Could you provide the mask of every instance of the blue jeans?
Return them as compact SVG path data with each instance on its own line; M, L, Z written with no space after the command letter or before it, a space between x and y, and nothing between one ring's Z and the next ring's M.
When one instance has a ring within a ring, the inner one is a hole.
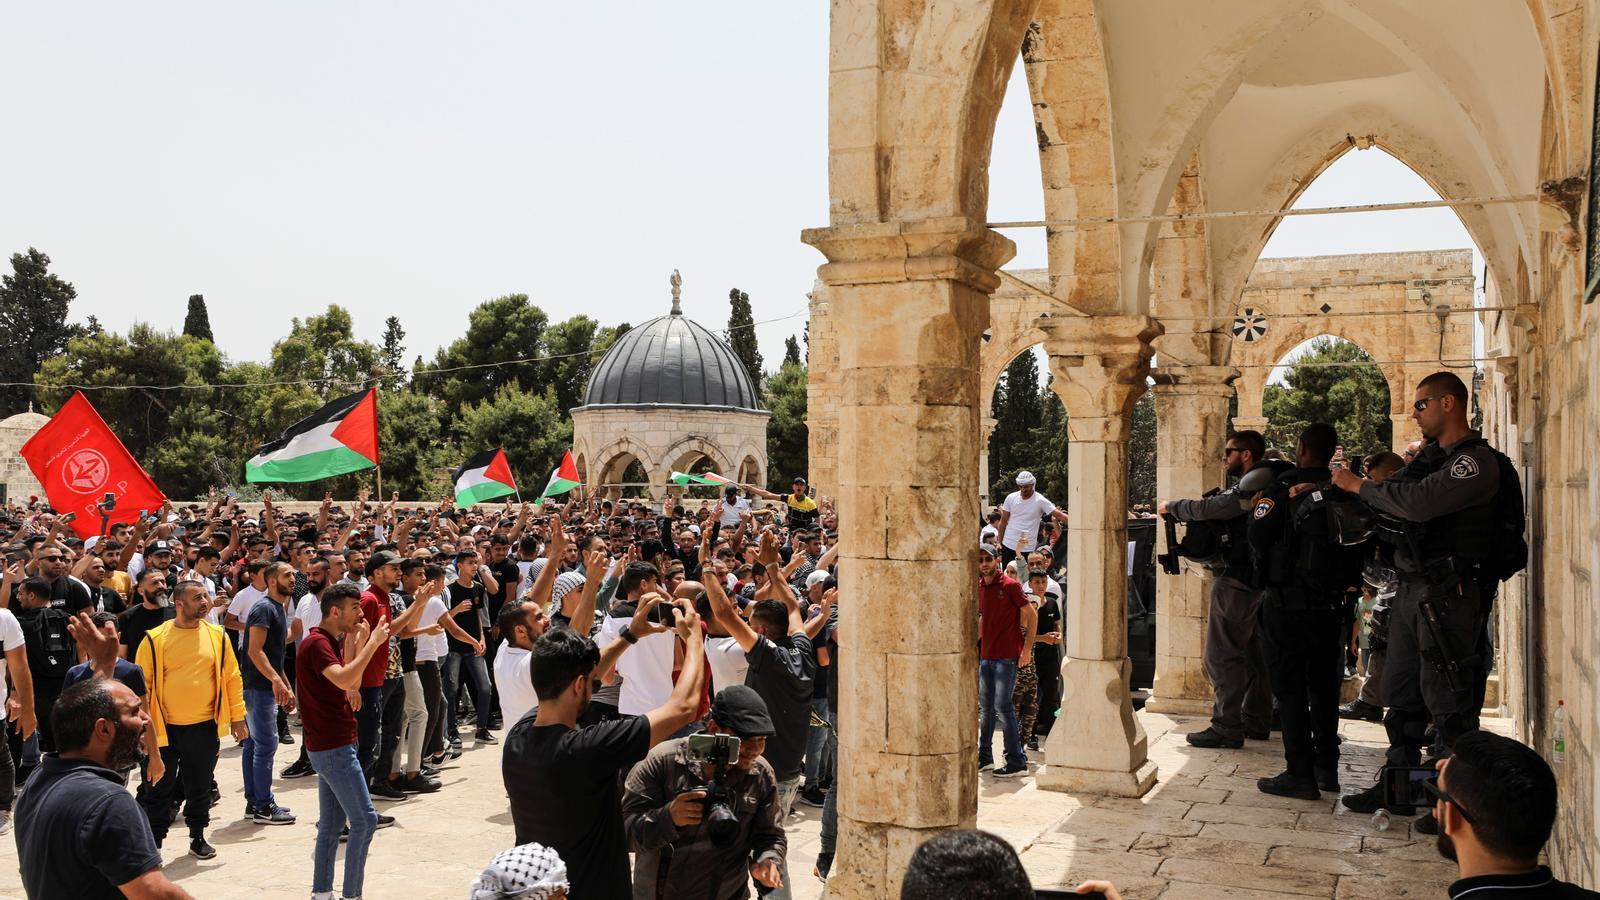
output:
M805 751L804 770L804 782L806 786L813 787L833 780L836 749L836 739L829 728L817 725L809 727ZM833 723L827 697L814 697L811 702L813 712L824 721Z
M1020 737L1020 724L1017 718L1013 701L1017 664L1015 659L995 660L981 659L979 667L980 683L980 709L979 760L982 765L992 762L992 739L998 711L1002 727L1006 765L1014 767L1026 766L1026 760Z
M271 788L275 752L278 745L275 696L271 690L248 689L243 692L246 709L246 723L250 736L241 743L244 794L249 809L273 806L275 799Z
M493 713L493 695L484 657L452 651L445 657L442 675L448 733L453 739L460 737L455 713L457 696L463 668L471 680L475 691L474 703L477 730L487 730Z
M331 750L309 752L308 756L319 777L319 817L314 848L313 893L332 892L333 875L341 830L348 820L350 832L345 854L345 867L342 894L347 897L359 897L362 893L366 857L377 822L377 817L357 755L355 744L347 744Z

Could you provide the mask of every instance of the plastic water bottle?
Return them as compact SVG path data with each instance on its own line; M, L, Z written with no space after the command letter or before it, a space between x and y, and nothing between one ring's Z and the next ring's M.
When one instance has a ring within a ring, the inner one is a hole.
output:
M1563 700L1558 700L1556 709L1553 718L1553 741L1551 762L1555 767L1564 764L1565 758L1565 713Z
M1375 832L1387 832L1391 825L1391 817L1389 811L1385 808L1380 807L1373 815L1371 821L1371 826Z

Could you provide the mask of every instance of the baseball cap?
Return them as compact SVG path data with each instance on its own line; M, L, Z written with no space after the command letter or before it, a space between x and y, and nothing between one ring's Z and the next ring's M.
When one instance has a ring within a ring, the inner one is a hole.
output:
M830 576L826 570L815 570L806 577L805 585L808 589L827 580Z
M998 556L998 549L992 545L981 543L979 545L980 553L984 553L993 556Z
M401 561L400 557L392 551L385 550L372 554L365 565L365 574L369 577L385 565L396 564Z
M711 702L710 717L720 726L743 738L775 736L775 729L766 703L754 689L744 685L732 685L717 693Z
M160 553L172 553L172 546L166 540L156 540L148 545L144 555L148 556Z

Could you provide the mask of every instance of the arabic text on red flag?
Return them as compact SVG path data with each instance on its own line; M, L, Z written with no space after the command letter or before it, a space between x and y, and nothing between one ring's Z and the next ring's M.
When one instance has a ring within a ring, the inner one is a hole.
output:
M133 523L141 511L155 512L167 499L81 392L75 393L52 418L19 451L43 486L50 505L59 513L77 513L70 526L82 539L99 533L101 520L97 506L108 493L116 495L116 505L109 518L110 524Z

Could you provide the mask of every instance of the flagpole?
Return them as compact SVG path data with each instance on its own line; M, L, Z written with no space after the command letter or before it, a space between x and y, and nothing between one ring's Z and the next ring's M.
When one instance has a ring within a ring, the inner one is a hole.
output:
M382 476L381 463L376 465L376 497L381 505L384 494L383 495Z

